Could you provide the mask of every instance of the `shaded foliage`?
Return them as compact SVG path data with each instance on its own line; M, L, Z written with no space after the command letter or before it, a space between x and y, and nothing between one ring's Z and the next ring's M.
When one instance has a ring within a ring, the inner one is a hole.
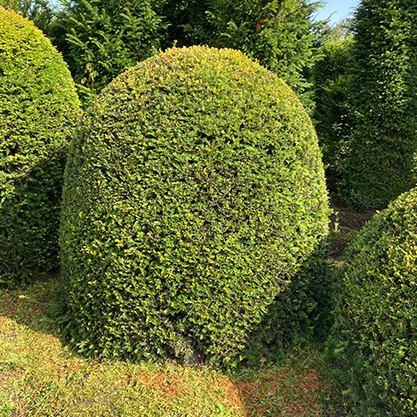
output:
M360 209L383 207L404 191L410 189L415 183L415 155L417 147L417 4L411 0L363 0L356 13L355 34L350 88L353 111L352 115L354 128L349 139L348 152L342 163L342 195L348 203Z
M242 51L251 58L259 61L261 65L274 72L300 94L306 91L308 85L302 72L307 68L311 67L316 58L314 51L314 42L316 38L316 28L321 25L313 22L312 17L319 6L319 2L312 3L304 0L248 0L242 1L222 0L186 1L177 2L167 1L165 5L164 13L170 23L170 41L177 40L180 46L185 45L203 44L219 48L232 48Z
M150 56L158 50L173 46L206 45L221 48L227 47L241 50L281 77L301 95L308 85L302 72L315 62L314 45L317 24L312 22L312 15L320 3L310 3L305 0L274 0L266 1L246 0L242 2L211 0L149 0L145 1L127 0L116 2L100 0L81 0L63 1L64 8L58 15L58 23L49 33L55 44L62 53L69 66L83 98L87 102L125 68Z
M69 66L83 101L87 103L91 101L95 95L99 91L127 67L131 66L155 53L161 45L162 32L166 29L162 17L158 15L159 0L124 0L120 1L106 0L87 0L67 1L63 0L63 7L58 16L58 21L50 33L51 38L62 53Z
M322 44L320 48L320 58L315 64L312 71L312 77L314 94L313 99L315 104L313 119L323 155L323 161L325 166L328 185L333 189L341 178L340 166L347 150L348 140L352 132L352 109L349 73L352 62L353 35L346 29L346 25L343 23L324 34Z

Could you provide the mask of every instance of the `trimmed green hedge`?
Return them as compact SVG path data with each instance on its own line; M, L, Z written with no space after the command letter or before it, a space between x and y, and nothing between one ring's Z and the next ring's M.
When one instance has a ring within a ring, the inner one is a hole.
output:
M368 226L361 231L349 247L341 273L342 285L335 316L336 321L330 341L331 352L341 370L342 381L348 384L355 400L360 403L356 415L406 417L417 415L417 303L417 189L413 189L396 200L384 211L374 217Z
M349 36L345 39L329 40L325 42L321 48L321 59L316 62L312 71L314 86L314 98L315 105L313 119L322 152L328 187L334 189L340 181L341 177L340 167L346 153L346 146L352 130L352 122L349 81L347 74L351 65L353 37Z
M247 348L252 333L271 308L275 317L286 317L279 327L280 333L290 323L304 319L315 303L308 289L310 275L303 275L299 283L295 277L300 268L316 249L327 232L329 210L322 163L314 129L300 102L289 88L273 74L237 51L194 47L170 50L139 64L114 80L87 111L72 144L66 171L61 234L62 266L72 323L72 336L82 350L107 356L133 359L167 357L187 362L208 358L226 363ZM293 305L285 300L285 308L273 307L276 297L285 298L286 292L296 294L301 293Z
M393 200L416 185L417 118L417 9L415 0L362 0L355 13L354 36L351 65L348 84L351 107L349 118L352 127L350 136L344 145L345 151L340 162L341 180L339 190L341 196L347 204L359 210L384 208Z
M79 115L79 104L74 85L68 70L61 57L40 30L36 29L32 23L13 12L0 7L0 198L0 284L11 286L15 286L28 281L33 277L57 266L59 214L63 174L67 144Z

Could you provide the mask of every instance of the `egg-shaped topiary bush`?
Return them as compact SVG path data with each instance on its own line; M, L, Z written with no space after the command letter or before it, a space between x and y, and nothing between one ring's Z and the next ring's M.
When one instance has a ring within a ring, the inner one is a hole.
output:
M278 296L284 294L301 266L316 249L327 231L328 204L322 163L314 129L300 102L289 88L273 74L237 51L192 47L166 51L139 64L114 80L86 112L71 147L65 177L63 208L60 237L62 266L74 338L82 350L131 359L166 357L188 362L203 357L226 362L244 350L252 332Z
M78 118L80 106L70 74L62 58L49 41L32 23L13 12L0 7L0 214L0 284L14 286L28 281L38 274L51 270L58 265L58 236L60 203L67 145Z
M396 199L385 211L376 215L363 231L359 233L349 247L341 272L341 291L335 314L335 323L329 345L331 354L335 357L343 382L347 383L358 406L355 415L405 417L417 415L417 266L417 188Z

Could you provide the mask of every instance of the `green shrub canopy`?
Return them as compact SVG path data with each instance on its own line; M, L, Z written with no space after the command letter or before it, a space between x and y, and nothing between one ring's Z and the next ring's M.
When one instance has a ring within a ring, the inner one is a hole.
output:
M417 274L417 189L413 189L396 200L384 211L374 217L368 226L358 235L349 248L342 271L342 289L335 316L336 322L332 338L332 342L338 365L342 365L343 374L353 393L357 395L363 408L359 415L374 416L390 416L401 417L417 415L416 393L417 381L417 312L416 308L417 290L416 280Z
M165 0L162 13L169 24L166 31L168 35L167 41L172 45L172 41L178 41L178 46L205 45L220 48L230 48L240 50L253 59L257 60L265 67L275 73L296 91L301 99L311 106L311 101L306 93L309 86L304 73L309 70L318 57L315 51L319 24L312 18L320 6L319 2L308 2L304 0L247 0L243 1L227 0Z
M350 137L345 145L346 151L341 161L340 168L342 178L340 192L346 202L357 209L384 208L402 193L409 190L416 184L417 120L417 5L414 0L362 0L355 14L355 35L352 47L352 64L349 77L350 100L353 111L350 116L352 128Z
M59 211L66 147L79 113L79 103L70 74L61 57L45 36L28 21L15 13L0 7L0 212L0 282L12 286L28 280L35 275L49 270L57 266Z
M66 171L61 234L62 270L67 283L67 294L74 331L73 336L83 350L132 359L164 357L174 357L186 362L194 360L199 355L226 362L244 349L255 326L260 322L277 295L283 294L302 264L313 252L327 231L328 207L323 168L314 129L300 102L288 87L276 76L237 51L192 47L170 50L139 64L114 80L87 111L72 144Z
M53 24L48 31L53 42L62 53L76 83L79 94L84 105L90 103L95 95L126 68L155 54L161 46L161 39L166 31L167 25L159 14L162 1L158 0L72 0L65 1Z
M347 74L352 63L352 56L353 35L342 39L327 39L321 48L321 59L315 63L312 73L314 84L314 97L315 107L313 117L320 147L323 154L323 162L326 169L326 178L329 187L333 187L341 180L340 165L345 156L347 143L352 131L352 123L349 81Z

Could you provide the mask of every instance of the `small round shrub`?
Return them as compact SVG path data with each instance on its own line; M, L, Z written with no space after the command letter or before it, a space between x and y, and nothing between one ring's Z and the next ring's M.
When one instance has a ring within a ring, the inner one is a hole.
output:
M279 78L237 51L192 47L169 50L130 69L113 81L86 112L72 143L65 175L63 210L60 236L62 265L71 320L72 336L82 350L134 360L145 358L175 358L184 362L211 359L226 363L245 349L255 328L267 314L276 299L292 292L297 308L289 308L290 302L285 303L285 310L273 314L283 320L280 330L310 307L309 275L303 275L302 282L297 282L296 274L319 246L328 228L328 204L322 163L314 129L299 100ZM306 300L305 305L297 299L297 287Z
M13 12L0 7L0 193L0 284L5 284L12 287L28 281L38 274L51 270L58 265L58 237L60 202L67 144L78 118L79 103L71 76L59 53L53 48L50 42L32 23Z
M330 340L331 352L339 365L344 382L349 384L351 392L360 405L356 415L406 417L417 415L417 321L417 189L413 189L396 200L384 211L374 217L368 226L357 235L348 250L341 272L341 293L337 303L333 333Z

